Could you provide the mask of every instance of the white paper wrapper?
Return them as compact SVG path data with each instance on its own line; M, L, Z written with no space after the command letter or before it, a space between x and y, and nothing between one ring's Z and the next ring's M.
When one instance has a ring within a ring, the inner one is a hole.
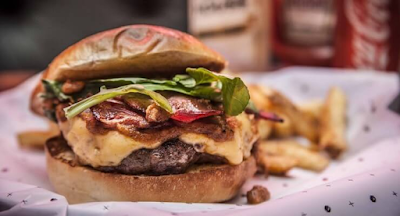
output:
M0 215L146 215L294 215L400 215L400 116L387 109L388 105L399 92L398 78L393 74L313 68L288 68L275 73L262 74L258 73L247 74L242 77L249 83L259 83L276 88L295 101L300 102L312 99L323 99L330 86L339 86L347 93L349 104L348 114L349 124L348 135L349 149L339 161L335 161L322 173L315 173L299 169L295 169L289 172L287 177L271 177L267 179L261 176L257 176L247 182L238 196L227 204L202 204L168 203L103 202L74 205L69 205L63 196L54 193L46 174L44 153L20 150L16 141L16 133L21 131L47 128L44 120L30 113L28 109L29 94L39 77L34 78L14 89L0 94L0 150ZM255 184L267 186L273 198L268 202L255 206L247 205L243 195Z

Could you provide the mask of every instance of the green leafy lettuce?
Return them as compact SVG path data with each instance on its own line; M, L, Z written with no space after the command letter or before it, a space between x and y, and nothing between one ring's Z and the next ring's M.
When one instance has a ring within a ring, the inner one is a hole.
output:
M42 80L42 85L43 85L45 89L45 93L41 95L41 97L46 98L56 98L61 101L66 101L71 99L71 96L69 96L63 93L61 89L62 85L62 83L60 82L48 80Z
M92 96L78 102L64 109L67 118L69 119L79 114L85 110L106 100L117 96L124 95L132 93L138 93L146 95L150 97L162 108L171 113L173 112L171 107L167 99L160 94L154 91L146 89L142 86L137 84L130 84L132 85L127 85L112 89L101 88L100 92Z
M250 97L247 88L241 79L237 77L231 78L216 74L204 68L187 68L187 74L182 74L174 76L171 80L164 80L140 78L122 78L102 79L92 80L87 83L82 91L71 95L67 95L61 92L62 83L53 81L43 80L46 90L47 97L53 97L57 98L61 101L69 101L72 105L64 109L67 118L72 118L87 109L106 100L114 97L123 95L133 97L138 93L149 96L161 107L172 114L172 109L167 99L157 92L164 91L171 91L199 98L209 99L210 100L223 103L225 115L235 116L243 112L249 102ZM94 95L82 100L79 100L89 93Z
M244 111L250 99L250 96L247 88L243 82L240 78L236 77L232 79L225 76L215 74L208 70L204 68L187 68L186 72L195 80L197 85L211 83L216 81L223 85L221 90L223 101L224 109L225 113L232 116L235 116L239 114Z

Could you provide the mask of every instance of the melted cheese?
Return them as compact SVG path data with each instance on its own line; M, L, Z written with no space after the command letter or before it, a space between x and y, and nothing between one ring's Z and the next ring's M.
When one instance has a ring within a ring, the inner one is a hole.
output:
M65 138L81 162L85 164L89 164L94 167L103 166L117 166L126 157L136 150L143 148L154 149L163 143L155 141L146 143L137 141L116 131L110 131L105 134L92 134L86 127L86 122L76 117L66 122L60 123L60 127ZM190 133L183 134L178 138L187 144L200 144L203 146L202 151L209 154L221 156L225 158L232 164L239 164L246 158L250 156L250 152L253 144L258 138L250 120L248 115L243 113L236 117L239 124L235 129L233 139L228 141L221 142L217 142L210 138L202 134Z
M216 155L224 157L232 164L240 164L244 158L248 158L251 153L251 149L254 143L258 138L252 129L251 121L246 114L241 114L236 117L239 123L239 127L235 130L233 139L229 141L221 142L217 142L210 138L204 135L192 133L182 134L179 139L188 144L200 144L204 146L204 152L209 154Z

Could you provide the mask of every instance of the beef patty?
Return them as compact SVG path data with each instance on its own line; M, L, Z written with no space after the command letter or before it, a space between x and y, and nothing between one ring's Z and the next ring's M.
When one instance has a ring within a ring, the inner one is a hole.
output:
M223 157L197 152L194 148L201 148L201 146L194 147L193 145L187 144L177 139L173 139L166 142L160 146L154 149L140 149L133 152L125 158L122 161L118 166L108 166L96 167L95 169L104 172L109 172L135 175L139 174L156 175L176 174L183 173L192 165L197 164L222 164L227 163L227 160ZM73 154L65 139L61 137L54 137L56 138L49 139L46 144L50 154L54 157L64 157L66 153ZM72 165L78 165L77 159L69 162Z
M204 164L208 163L215 164L222 164L228 162L222 157L216 156L205 153L201 153L196 151L194 146L183 142L177 139L173 139L166 142L160 146L154 149L141 149L133 152L127 157L117 166L109 166L97 167L96 169L105 172L114 172L126 174L145 174L154 175L175 174L184 173L191 164Z

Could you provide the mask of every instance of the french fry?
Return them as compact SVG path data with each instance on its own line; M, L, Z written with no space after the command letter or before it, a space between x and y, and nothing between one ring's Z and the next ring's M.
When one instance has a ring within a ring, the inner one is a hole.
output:
M274 140L261 142L258 146L261 152L268 154L277 155L286 157L291 158L297 161L297 165L295 166L305 169L319 172L326 168L329 163L328 159L317 152L313 151L294 140L290 139L285 139L283 140Z
M320 118L321 127L320 132L320 140L319 144L320 148L327 151L329 155L333 158L337 158L341 153L347 149L347 145L345 137L346 123L346 97L344 93L340 88L334 87L329 91L321 113Z
M265 109L269 111L268 109L269 107L269 103L266 98L265 94L264 94L262 89L265 88L258 85L254 85L248 85L248 89L250 94L251 100L253 101L257 108L261 109Z
M313 123L314 121L317 126L316 129L318 133L318 137L319 135L319 127L320 123L319 120L322 110L324 103L322 100L313 100L303 103L299 104L298 106L303 115L306 115L308 119L312 119ZM312 144L308 147L311 149L315 151L319 151L319 146L316 144L319 144L315 141L313 142L310 143Z
M37 150L42 150L44 149L44 145L47 140L52 137L59 135L60 132L56 124L52 122L49 122L49 130L47 131L27 131L21 132L17 134L17 139L20 147L23 148Z
M298 106L302 113L311 117L317 120L318 120L321 114L322 109L324 104L323 101L319 100L314 100L303 103Z
M297 165L297 161L294 159L289 157L276 155L264 154L259 154L257 157L257 162L258 164L263 170L266 173L277 175L285 175L289 170L293 168Z
M318 143L310 143L309 146L306 147L311 151L316 152L320 152L321 151L319 145L318 147Z
M284 123L280 123L272 124L272 137L285 138L297 135L307 138L312 145L307 150L317 152L321 149L327 151L332 158L337 158L347 147L345 136L346 124L345 120L346 104L346 97L340 89L336 88L332 88L324 102L318 101L313 101L297 106L287 98L277 91L269 88L258 85L251 85L249 88L251 97L256 107L276 113L280 118L284 119ZM305 165L307 169L319 170L323 167L308 167ZM314 144L318 144L316 147Z
M267 139L270 135L272 131L272 127L273 123L270 121L260 120L258 121L257 122L258 131L260 138L260 140Z
M253 85L250 89L252 98L257 107L278 113L286 115L290 120L293 126L294 131L297 135L304 136L312 142L316 142L318 138L318 131L317 129L318 125L316 120L308 115L304 115L302 111L293 103L287 98L277 91L269 88L258 86Z
M294 129L291 121L286 115L277 113L277 115L284 120L282 123L276 123L272 125L272 136L278 138L284 138L289 137L294 135Z
M266 139L272 134L270 133L274 133L274 136L280 137L284 137L292 135L292 129L291 131L289 120L285 117L278 114L279 117L284 118L285 118L283 123L275 123L268 121L261 120L257 122L258 126L258 130L260 135L260 140ZM257 108L267 110L268 112L268 103L266 100L265 96L260 89L261 87L257 85L249 85L248 87L251 97L251 99L255 104Z

